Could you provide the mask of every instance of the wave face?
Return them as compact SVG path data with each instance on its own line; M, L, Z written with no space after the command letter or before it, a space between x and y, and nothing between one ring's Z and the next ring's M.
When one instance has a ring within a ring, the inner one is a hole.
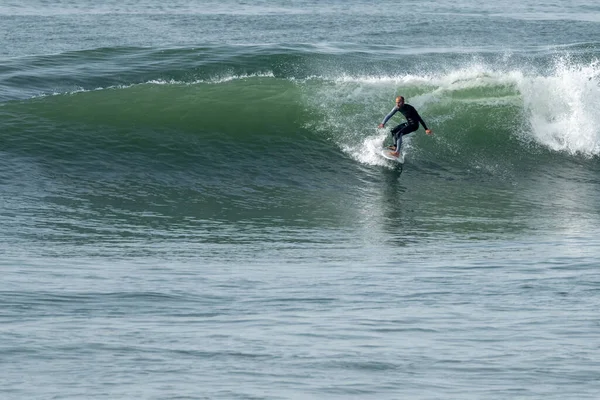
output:
M150 49L117 48L17 59L5 66L0 109L1 180L5 203L17 211L24 193L33 210L50 200L54 208L80 202L93 204L93 210L127 210L127 215L153 213L185 218L191 206L199 219L239 219L265 216L317 223L338 214L352 199L368 197L362 185L387 179L381 171L394 171L396 166L378 155L381 147L389 141L389 128L403 120L396 116L384 130L376 126L391 109L395 95L404 95L420 112L435 134L428 138L421 129L407 137L404 150L407 161L405 168L420 178L410 184L436 186L439 179L521 185L547 178L596 182L600 149L600 68L595 47L571 48L569 56L488 54L452 56L442 54L406 56L390 64L389 56L370 56L351 50L323 53L316 47L298 46L292 49L277 47L214 47L158 51ZM338 217L337 222L359 218L354 215Z
M373 151L385 138L387 133L373 129L393 105L393 98L401 93L418 109L437 134L433 141L417 133L412 136L408 147L415 157L466 163L475 154L491 157L539 156L539 151L566 156L596 157L599 153L600 62L589 55L575 59L567 57L526 60L507 57L499 67L498 57L484 57L446 61L435 69L418 57L406 57L394 71L380 71L388 62L361 63L357 55L325 56L315 51L251 48L232 52L222 48L208 48L198 62L197 50L157 51L129 49L107 49L26 60L30 67L9 66L3 92L5 99L1 106L4 148L16 152L62 156L62 151L81 155L89 150L90 140L105 151L107 158L127 149L151 156L158 147L168 155L171 163L183 162L185 153L217 156L225 146L237 160L255 156L256 152L276 152L295 146L309 147L309 153L340 151L363 164L380 163ZM91 73L82 67L96 59L101 73ZM194 143L178 142L183 135ZM126 65L114 74L120 61ZM328 157L313 162L327 164ZM211 164L199 159L206 168Z

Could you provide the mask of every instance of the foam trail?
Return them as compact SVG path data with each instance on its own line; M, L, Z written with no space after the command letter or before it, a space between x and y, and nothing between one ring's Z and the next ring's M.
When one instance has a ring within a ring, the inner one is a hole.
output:
M384 132L365 138L362 143L355 145L343 145L342 150L361 163L371 165L380 165L385 166L391 164L381 156L381 149L383 148L384 142L388 134Z

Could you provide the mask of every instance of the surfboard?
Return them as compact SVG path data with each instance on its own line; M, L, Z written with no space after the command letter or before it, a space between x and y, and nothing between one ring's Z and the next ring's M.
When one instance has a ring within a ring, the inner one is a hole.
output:
M392 155L391 153L393 152L392 150L385 148L383 150L382 148L381 154L384 158L398 162L398 163L403 164L404 162L404 157L402 153L397 157Z

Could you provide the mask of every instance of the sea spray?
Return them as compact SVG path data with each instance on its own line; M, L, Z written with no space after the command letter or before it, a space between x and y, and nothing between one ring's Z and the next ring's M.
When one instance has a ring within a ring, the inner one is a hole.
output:
M564 151L570 154L581 154L588 157L600 154L600 62L596 60L586 64L578 64L567 58L559 58L551 74L547 76L538 76L523 78L519 83L519 88L523 99L524 107L529 116L531 124L531 131L536 141L555 151Z

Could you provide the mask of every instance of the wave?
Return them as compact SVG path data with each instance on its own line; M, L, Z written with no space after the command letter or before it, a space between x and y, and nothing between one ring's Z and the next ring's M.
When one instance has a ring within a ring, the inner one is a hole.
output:
M522 70L507 70L478 63L440 74L354 77L344 76L337 79L334 84L320 90L319 102L322 109L327 110L327 123L338 131L347 126L361 127L345 135L347 151L360 161L368 163L375 162L381 137L378 133L364 138L364 131L388 112L396 95L403 95L420 110L423 117L436 132L439 139L431 141L421 135L411 135L414 142L412 151L422 152L425 158L441 158L466 160L475 154L490 154L507 159L534 156L542 152L585 158L597 157L600 153L600 92L600 64L597 60L581 65L567 58L559 58L547 75Z
M377 154L389 137L389 132L375 128L391 108L396 95L404 95L419 111L435 133L433 137L424 136L422 130L407 137L406 148L411 163L434 161L440 165L456 165L493 170L498 163L515 164L525 159L537 158L541 162L560 157L590 159L600 155L600 66L597 60L586 62L565 57L556 59L543 73L534 68L507 68L475 60L461 67L433 71L389 74L363 74L344 72L336 75L284 76L274 71L233 74L220 73L203 79L151 79L144 82L68 91L0 103L1 125L0 138L4 151L21 156L79 161L95 159L109 164L118 159L121 168L129 163L145 162L154 168L221 169L233 163L247 167L262 159L264 169L307 162L319 169L352 164L391 166ZM402 121L397 116L389 124ZM157 163L157 153L163 162Z

